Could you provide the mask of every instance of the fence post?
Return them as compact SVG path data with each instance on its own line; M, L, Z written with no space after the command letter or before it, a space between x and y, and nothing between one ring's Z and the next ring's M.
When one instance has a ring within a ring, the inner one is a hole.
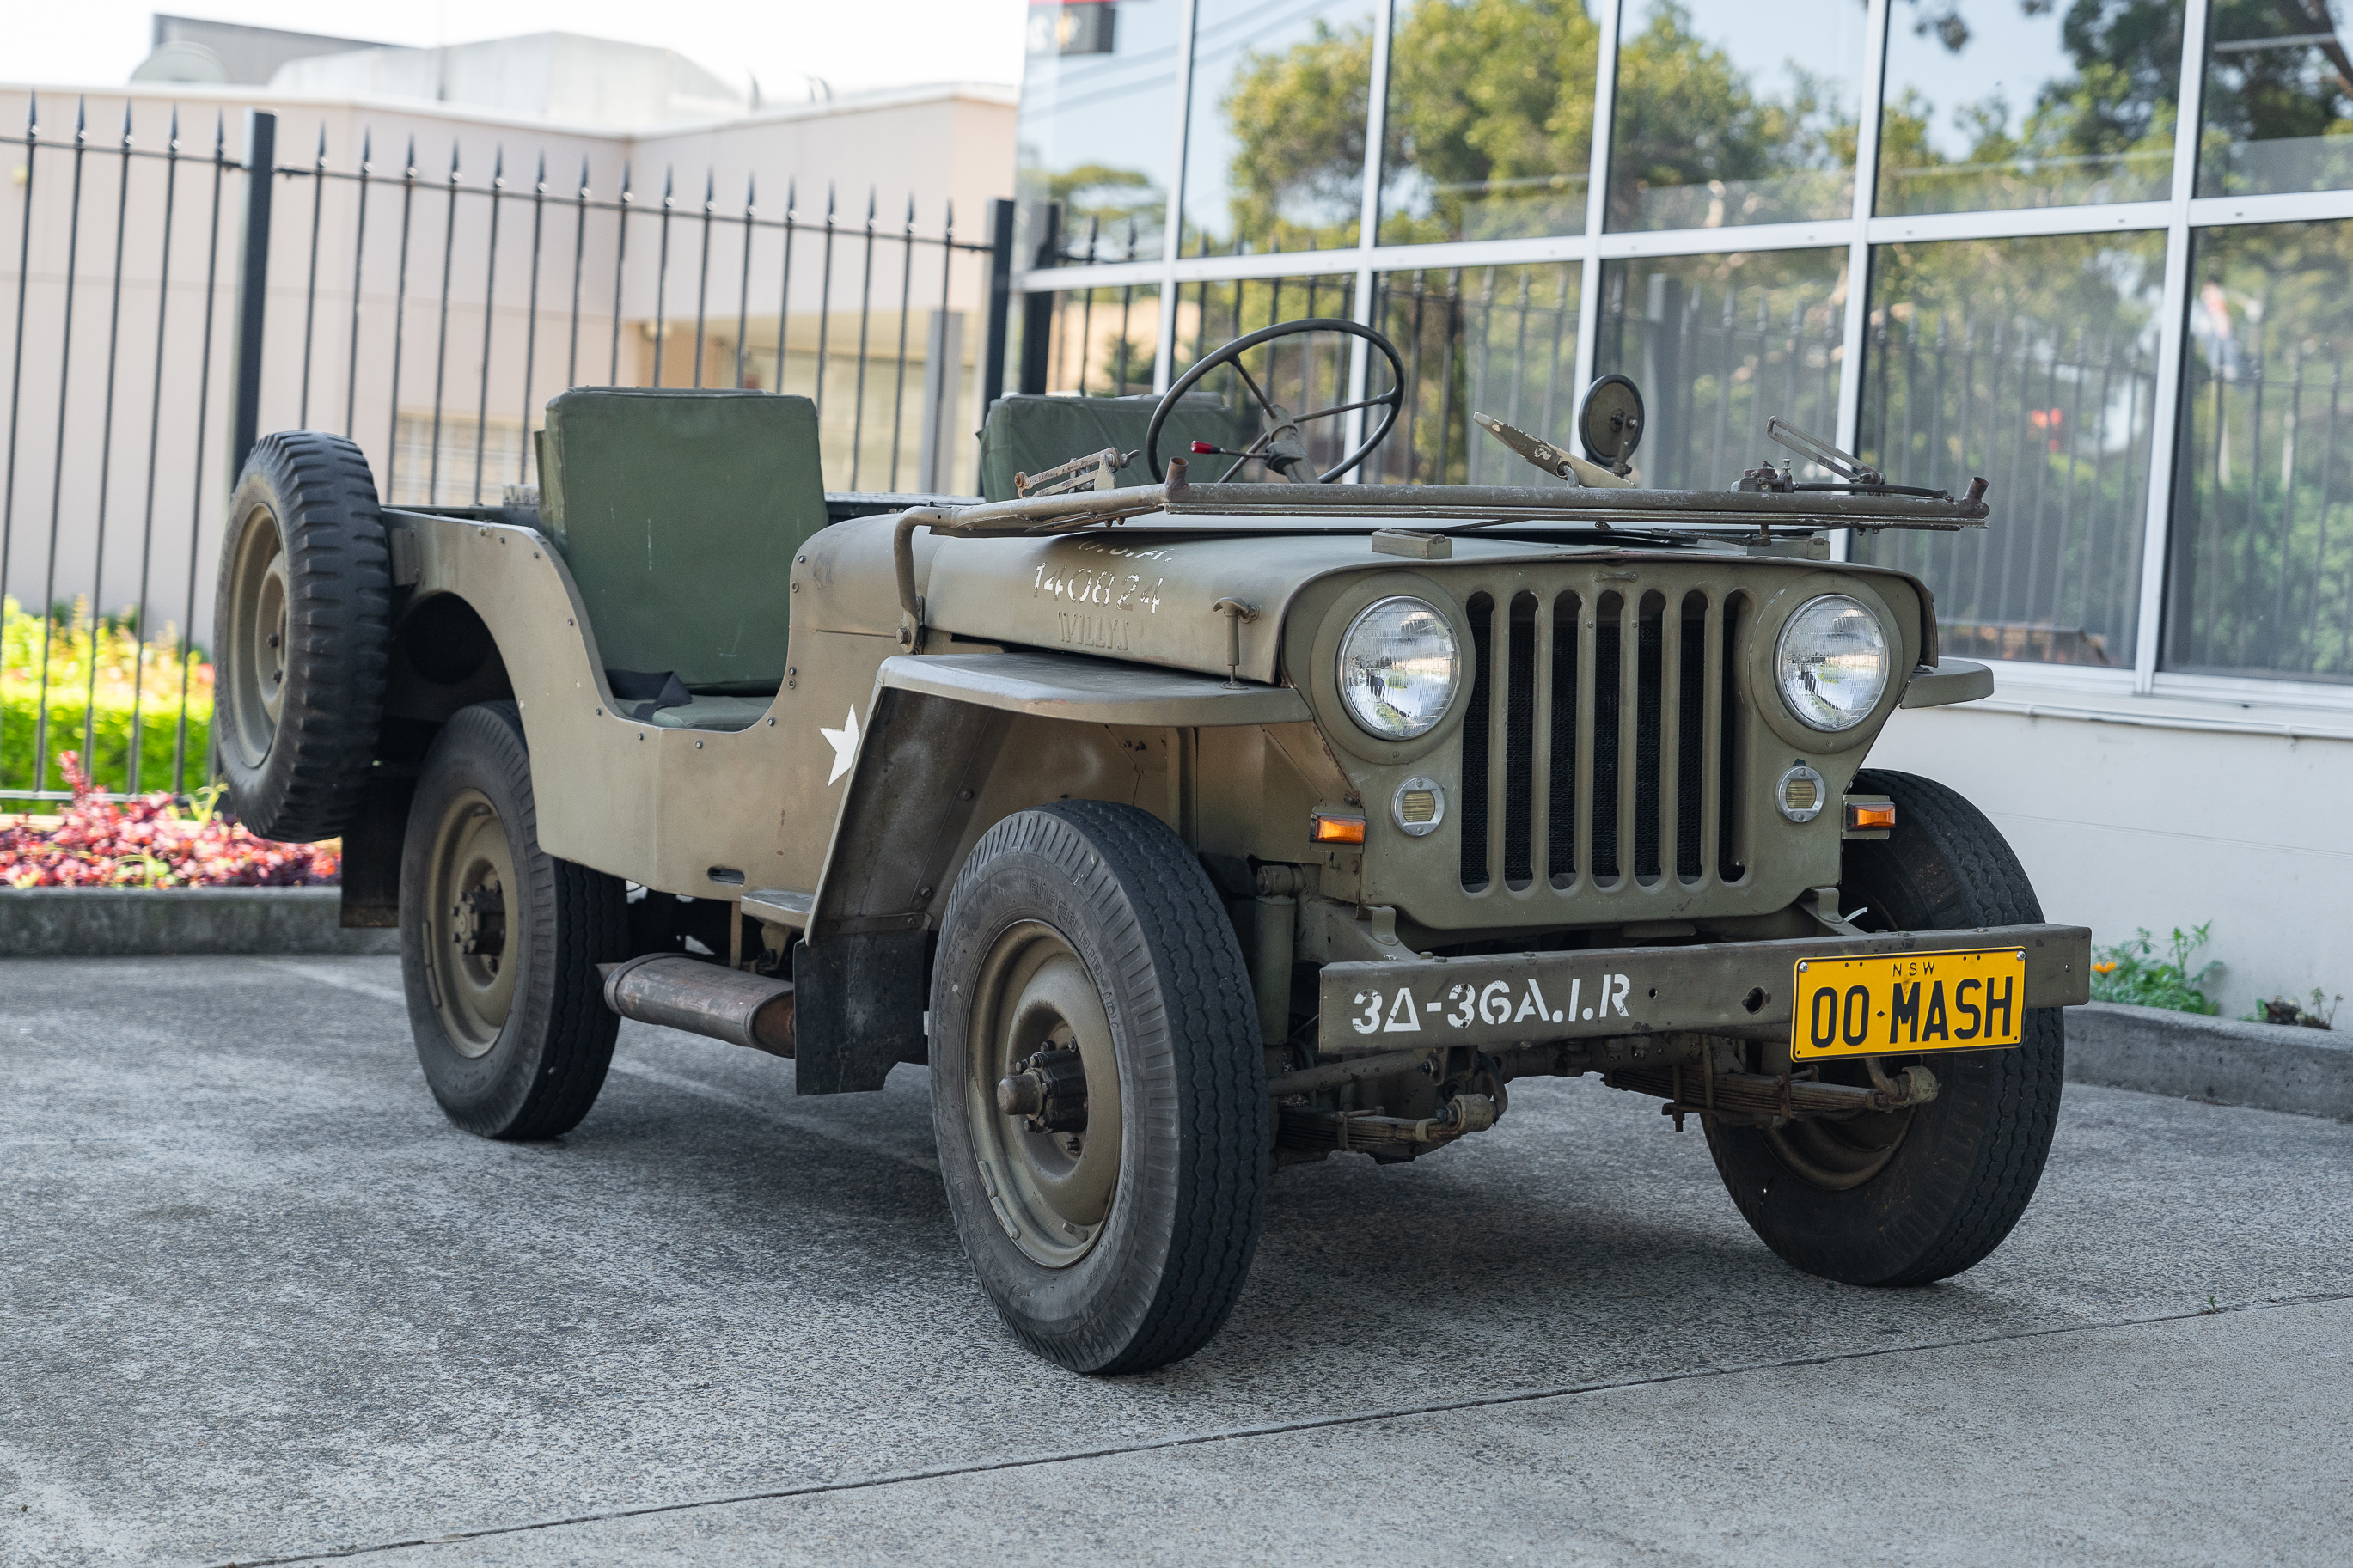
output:
M1052 316L1057 296L1049 291L1024 295L1024 334L1021 345L1020 392L1031 394L1046 393ZM1044 232L1031 266L1040 268L1059 265L1060 247L1060 222L1062 209L1060 203L1048 203L1044 209Z
M246 119L248 186L237 271L228 482L232 488L237 483L244 461L258 439L259 406L274 174L275 113L248 109Z
M978 416L985 418L988 405L1003 395L1004 389L1010 306L1016 203L1001 198L990 202L990 251L987 326Z

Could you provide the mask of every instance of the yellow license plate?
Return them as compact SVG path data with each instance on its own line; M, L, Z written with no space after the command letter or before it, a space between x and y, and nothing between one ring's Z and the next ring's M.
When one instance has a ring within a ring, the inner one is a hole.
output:
M1792 1058L1799 1062L1833 1058L2015 1047L2022 1042L2025 983L2025 952L2007 949L1799 960L1795 967Z

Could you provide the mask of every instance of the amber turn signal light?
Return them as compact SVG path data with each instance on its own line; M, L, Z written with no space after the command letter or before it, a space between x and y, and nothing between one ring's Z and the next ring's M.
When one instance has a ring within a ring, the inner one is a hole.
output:
M1895 826L1896 809L1893 802L1848 802L1846 808L1846 826L1848 831L1892 829Z
M1366 818L1361 815L1316 812L1311 815L1311 837L1314 843L1362 845L1366 838Z

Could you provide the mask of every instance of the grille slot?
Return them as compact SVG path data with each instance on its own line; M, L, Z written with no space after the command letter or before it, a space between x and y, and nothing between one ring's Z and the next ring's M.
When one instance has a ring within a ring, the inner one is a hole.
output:
M1463 730L1458 826L1461 886L1476 893L1502 885L1515 893L1543 883L1556 892L1601 892L1674 879L1685 886L1741 880L1743 865L1738 795L1741 714L1733 689L1745 597L1696 588L1617 586L1594 582L1541 593L1514 584L1476 591L1469 597L1472 686Z

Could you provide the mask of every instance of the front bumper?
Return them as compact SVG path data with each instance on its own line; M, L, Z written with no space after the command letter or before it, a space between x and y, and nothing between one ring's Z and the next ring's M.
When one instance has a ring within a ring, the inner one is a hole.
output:
M1581 952L1335 963L1322 969L1319 983L1321 1054L1344 1055L1423 1046L1493 1046L1686 1032L1770 1040L1788 1037L1797 962L1806 959L2021 948L2026 955L2025 1007L2073 1006L2089 1001L2090 931L2083 927L2031 924L1945 931L1594 950Z

